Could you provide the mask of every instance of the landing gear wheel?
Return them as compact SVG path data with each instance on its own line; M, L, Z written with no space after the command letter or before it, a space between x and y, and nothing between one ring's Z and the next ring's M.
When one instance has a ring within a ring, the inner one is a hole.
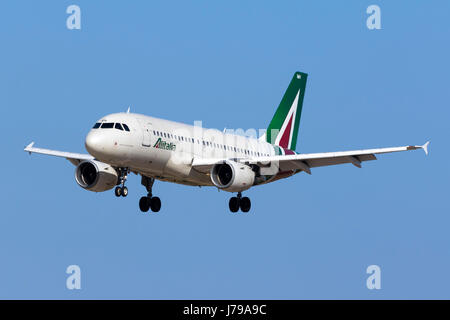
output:
M115 190L115 195L116 197L120 197L122 194L122 188L120 187L116 187Z
M139 203L139 207L142 212L148 212L148 211L150 207L150 202L148 197L144 196L145 197L141 197Z
M229 201L229 207L230 211L234 213L238 211L239 209L239 205L240 203L239 198L235 197L231 197Z
M121 194L124 198L125 197L128 195L128 188L124 186L121 188Z
M159 197L152 197L150 200L150 207L153 212L158 212L160 210L161 206L161 202Z
M249 198L248 197L244 197L240 199L239 205L242 212L248 212L250 210L251 206L251 202Z
M160 211L161 207L161 201L159 197L153 197L152 194L152 187L154 183L155 179L156 178L149 177L142 175L141 176L141 184L146 187L146 189L148 193L146 197L142 197L140 201L139 205L142 211L147 212L150 208L153 212L157 212ZM145 210L142 209L147 209Z

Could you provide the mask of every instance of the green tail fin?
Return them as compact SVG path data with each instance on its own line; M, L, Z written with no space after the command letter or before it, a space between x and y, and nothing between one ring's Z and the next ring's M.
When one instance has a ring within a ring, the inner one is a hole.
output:
M307 73L296 72L293 77L277 109L273 118L270 123L266 133L266 141L272 144L291 150L295 150L297 141L299 125L307 79Z

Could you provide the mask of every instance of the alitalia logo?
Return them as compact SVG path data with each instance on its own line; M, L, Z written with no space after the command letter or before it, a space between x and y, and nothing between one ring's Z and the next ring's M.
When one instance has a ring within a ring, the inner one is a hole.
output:
M154 145L153 147L156 148L173 151L175 151L176 147L176 145L171 142L172 143L166 143L168 142L164 141L160 138L158 138L158 139Z

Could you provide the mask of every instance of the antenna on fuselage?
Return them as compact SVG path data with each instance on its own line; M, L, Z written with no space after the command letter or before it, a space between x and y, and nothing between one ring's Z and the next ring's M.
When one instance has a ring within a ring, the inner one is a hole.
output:
M130 112L130 106L129 106L126 112L128 115Z

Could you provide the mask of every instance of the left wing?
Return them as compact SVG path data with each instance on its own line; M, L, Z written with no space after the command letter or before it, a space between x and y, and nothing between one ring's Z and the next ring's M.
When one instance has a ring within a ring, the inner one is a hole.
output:
M409 146L385 148L372 149L349 151L306 154L284 155L246 158L236 159L236 161L247 164L255 164L263 167L268 166L275 162L278 163L280 171L296 170L300 169L311 175L311 168L334 165L347 163L351 163L357 167L361 167L362 162L377 159L375 155L380 154L423 149L428 156L428 142L421 146ZM192 166L197 170L203 172L208 172L213 165L226 159L194 159Z
M88 154L83 154L66 152L46 149L38 148L33 147L34 143L34 141L27 146L23 150L30 153L36 153L61 157L65 158L70 161L73 165L77 165L81 162L85 160L92 160L95 158L94 157Z

